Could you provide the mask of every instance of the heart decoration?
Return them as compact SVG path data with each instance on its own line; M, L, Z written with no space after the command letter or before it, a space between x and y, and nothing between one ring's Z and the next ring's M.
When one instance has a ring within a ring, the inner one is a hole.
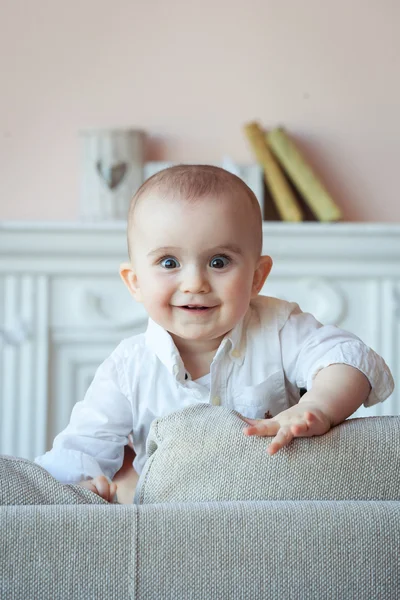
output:
M118 163L107 168L103 168L101 160L96 163L97 170L100 175L105 182L111 190L115 189L123 180L126 174L128 165L123 162Z

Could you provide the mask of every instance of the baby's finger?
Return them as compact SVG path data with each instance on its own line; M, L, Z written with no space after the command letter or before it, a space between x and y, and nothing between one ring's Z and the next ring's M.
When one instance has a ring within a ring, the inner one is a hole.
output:
M106 477L104 476L100 476L93 480L94 484L95 483L98 493L104 500L109 501L110 501L110 485Z
M250 425L243 430L244 434L248 436L254 435L266 437L264 436L272 436L276 434L279 430L280 426L278 422L271 420L254 420L254 425Z
M305 419L309 425L314 423L318 421L317 417L314 413L307 411L306 413L305 411L304 417Z
M311 436L317 435L321 435L325 433L330 429L332 425L328 418L320 418L316 415L310 412L311 413L306 413L305 417L307 421L308 427L308 435Z
M96 487L92 482L91 480L89 481L81 482L79 485L98 495L98 491Z
M283 447L288 445L293 439L295 437L291 431L290 427L281 427L274 439L268 447L267 451L269 455L272 455L279 451Z
M110 500L108 501L112 502L116 499L115 498L117 491L117 487L116 483L112 482L110 485Z
M305 422L300 422L295 424L291 426L291 430L295 437L300 437L304 436L305 437L310 435L309 430L310 426L309 426L308 422L304 421Z

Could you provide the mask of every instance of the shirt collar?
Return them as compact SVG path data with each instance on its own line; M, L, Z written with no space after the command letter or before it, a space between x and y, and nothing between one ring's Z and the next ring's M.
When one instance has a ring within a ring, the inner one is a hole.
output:
M227 347L229 343L230 346L229 355L232 361L239 365L243 364L245 353L246 342L245 329L245 324L248 318L248 312L245 316L230 332L228 332L225 336L216 354L216 359Z
M178 350L170 334L149 317L148 324L145 336L147 345L174 376L177 379L181 381L185 379L185 370L184 365Z
M149 317L146 333L146 344L174 376L178 380L182 381L185 380L186 371L182 359L176 346L170 334ZM246 340L245 331L245 325L248 319L250 308L244 318L229 332L225 336L220 345L214 359L218 359L221 355L227 351L228 345L230 346L229 354L232 361L239 365L243 364L245 353Z

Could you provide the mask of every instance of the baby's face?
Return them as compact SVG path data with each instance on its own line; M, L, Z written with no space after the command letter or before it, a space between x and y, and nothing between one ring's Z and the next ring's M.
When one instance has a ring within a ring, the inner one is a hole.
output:
M135 210L133 230L131 234L132 260L132 278L130 288L135 298L143 303L151 318L169 332L177 343L177 338L220 341L224 335L234 327L247 311L251 297L258 294L254 284L255 272L260 260L257 251L255 228L256 221L249 202L241 197L236 196L202 198L193 202L177 199L162 198L153 195L142 200Z

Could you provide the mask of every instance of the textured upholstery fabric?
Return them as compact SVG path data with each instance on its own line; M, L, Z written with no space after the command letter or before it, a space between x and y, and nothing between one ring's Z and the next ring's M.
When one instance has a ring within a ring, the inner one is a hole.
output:
M137 600L203 600L398 600L400 576L400 502L349 501L331 502L324 501L276 501L270 502L240 502L167 504L139 506L137 557Z
M16 457L1 455L0 460L0 505L33 505L56 504L108 504L105 500L89 490L76 485L63 485L56 480L43 468L28 460Z
M0 457L1 496L0 519L0 600L190 600L207 599L214 600L398 600L400 586L399 417L378 417L348 421L320 438L300 439L273 458L264 453L268 440L242 436L243 423L235 413L216 407L197 410L177 413L156 423L149 439L150 458L147 465L167 469L169 477L163 477L160 489L156 488L154 478L157 472L149 469L141 493L167 496L167 502L129 506L111 505L82 487L60 485L38 465L10 457ZM246 499L191 502L188 497L207 498L213 485L219 494L247 495ZM265 482L260 479L260 467L252 466L246 456L257 456ZM267 493L280 497L270 500L255 500L250 497ZM173 494L185 496L185 502L171 501ZM104 504L100 506L82 504L88 502ZM175 450L180 439L181 454ZM34 504L59 504L52 507Z
M6 600L127 600L134 597L135 579L135 558L136 520L129 507L112 505L102 506L72 506L58 505L54 506L6 506L0 508L0 528L1 534L0 557L0 598Z
M7 600L184 600L325 600L398 600L400 575L400 503L388 501L301 501L245 502L164 504L139 506L8 506L0 508L0 598Z
M400 417L373 417L346 420L323 436L308 438L299 438L273 456L266 454L266 448L272 438L248 437L243 434L244 423L235 411L205 404L198 404L156 420L152 424L147 443L148 459L136 488L135 503L144 504L171 502L195 502L231 500L400 500L399 474L400 464Z

